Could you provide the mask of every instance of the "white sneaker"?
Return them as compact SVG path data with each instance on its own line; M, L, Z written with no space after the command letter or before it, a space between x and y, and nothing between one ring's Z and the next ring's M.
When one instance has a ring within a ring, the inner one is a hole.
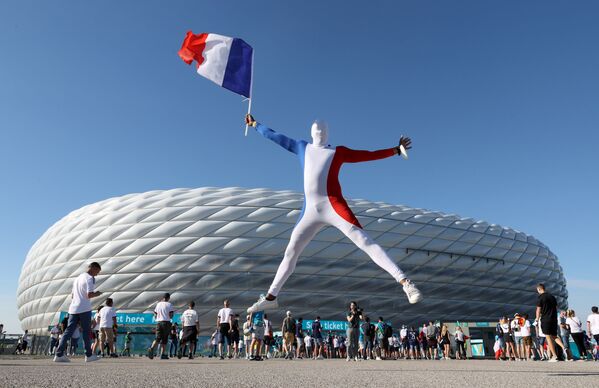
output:
M380 356L379 358L377 355L376 359L377 361L381 361L382 360Z
M65 355L61 356L55 356L53 360L55 362L66 363L70 362L70 359Z
M557 362L559 361L557 357L553 357L549 359L548 362Z
M349 361L347 362L351 361L351 358L349 356L347 356L346 361Z
M92 355L88 357L87 355L85 358L85 362L91 362L98 361L100 358L96 355Z
M260 296L257 302L247 309L247 313L251 314L252 313L259 311L270 310L275 309L278 307L278 303L277 299L270 301L266 299L265 295L260 295Z
M317 358L317 360L322 360L325 358L321 355L320 354Z
M403 285L403 290L406 294L408 298L410 304L414 304L417 303L422 300L422 295L421 293L412 282L408 279L406 279Z

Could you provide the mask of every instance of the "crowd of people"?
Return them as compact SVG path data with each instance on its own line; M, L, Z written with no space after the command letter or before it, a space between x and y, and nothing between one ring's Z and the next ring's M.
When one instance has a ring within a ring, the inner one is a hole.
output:
M300 359L306 358L314 360L340 358L348 361L412 359L428 360L467 359L466 342L469 338L460 325L450 326L432 321L416 326L401 325L396 329L381 316L373 319L353 301L348 305L346 332L342 333L325 330L319 316L306 324L301 316L297 320L289 310L280 325L276 325L263 312L246 315L245 321L241 323L239 314L233 311L229 300L225 300L216 317L216 327L209 340L209 357L217 357L221 359L244 358L255 361L271 358ZM599 309L593 306L585 324L572 309L558 313L556 298L546 291L544 284L537 284L538 297L535 320L524 313L501 317L495 329L496 333L493 349L496 360L546 360L550 362L574 359L570 346L572 340L581 360L599 360ZM67 316L50 330L48 353L54 355L55 362L69 362L68 356L77 354L79 340L83 339L86 361L91 362L103 357L118 357L116 349L118 330L113 298L106 298L92 318L91 299L102 294L94 289L95 277L101 269L98 263L91 263L86 271L74 281L72 299ZM193 359L198 350L199 320L194 301L190 301L181 315L180 324L172 323L175 311L170 299L170 294L165 293L154 309L155 323L155 339L147 350L147 357L154 359L156 349L161 359L173 357ZM121 355L131 355L132 332L126 332ZM24 353L28 345L28 334L26 330L17 347L18 353ZM0 324L0 336L4 327Z

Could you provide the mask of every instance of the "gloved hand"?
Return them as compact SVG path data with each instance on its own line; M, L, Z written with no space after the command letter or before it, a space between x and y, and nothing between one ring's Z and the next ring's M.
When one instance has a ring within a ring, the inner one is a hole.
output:
M403 137L403 135L400 139L399 144L396 148L398 156L399 155L401 154L400 149L400 147L402 144L406 151L412 148L411 145L411 139L408 137Z

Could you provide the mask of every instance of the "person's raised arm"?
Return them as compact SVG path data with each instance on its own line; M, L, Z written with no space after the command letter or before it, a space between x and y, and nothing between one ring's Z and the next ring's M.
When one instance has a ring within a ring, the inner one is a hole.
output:
M363 162L377 160L387 158L399 154L399 146L403 145L406 150L411 149L411 139L406 137L401 137L400 140L399 145L395 147L373 151L358 150L354 150L343 146L337 147L337 154L342 158L342 162L351 163Z
M255 121L252 115L248 114L246 117L246 124L255 128L256 131L266 138L269 139L287 150L295 154L299 154L299 142L282 134L278 133L267 127Z

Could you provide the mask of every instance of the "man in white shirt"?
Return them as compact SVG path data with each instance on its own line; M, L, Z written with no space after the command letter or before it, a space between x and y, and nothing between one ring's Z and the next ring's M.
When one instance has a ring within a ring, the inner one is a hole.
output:
M193 360L197 338L200 328L198 315L194 308L195 306L195 302L191 301L188 305L189 308L182 313L181 318L181 323L183 327L182 331L183 333L180 342L180 346L178 351L177 356L180 360L182 358L183 350L186 343L189 343L189 351L188 358Z
M587 333L590 340L593 336L598 346L599 344L599 308L596 306L592 306L592 313L588 316L587 321Z
M174 309L170 301L170 293L165 293L161 301L157 303L154 311L154 315L156 323L156 336L147 354L150 359L154 359L154 350L159 343L160 345L161 359L169 359L167 352L167 345L171 328L171 320L174 315Z
M515 351L516 349L515 356L516 360L522 360L523 356L522 336L520 331L521 329L520 323L521 317L519 313L516 313L513 320L510 323L510 327L513 334L515 345Z
M219 329L220 334L219 349L219 355L221 360L224 359L223 351L223 347L226 338L227 342L227 353L230 359L232 356L231 350L232 330L232 322L234 314L230 306L229 300L223 300L224 307L219 310L217 317L217 326Z
M76 278L73 284L71 297L72 297L71 303L68 310L69 316L66 330L60 340L54 359L55 362L69 362L70 360L64 355L65 349L77 325L80 324L85 348L85 362L92 362L98 360L98 357L92 353L91 346L91 299L102 294L98 291L94 291L95 281L95 277L101 272L101 266L96 262L92 262L88 267L87 271Z
M114 332L113 328L117 328L116 313L113 307L113 302L112 298L107 298L105 302L105 306L101 309L99 313L100 319L99 323L100 335L100 345L107 344L106 356L107 355L113 358L118 356L112 352L113 348L114 340Z

